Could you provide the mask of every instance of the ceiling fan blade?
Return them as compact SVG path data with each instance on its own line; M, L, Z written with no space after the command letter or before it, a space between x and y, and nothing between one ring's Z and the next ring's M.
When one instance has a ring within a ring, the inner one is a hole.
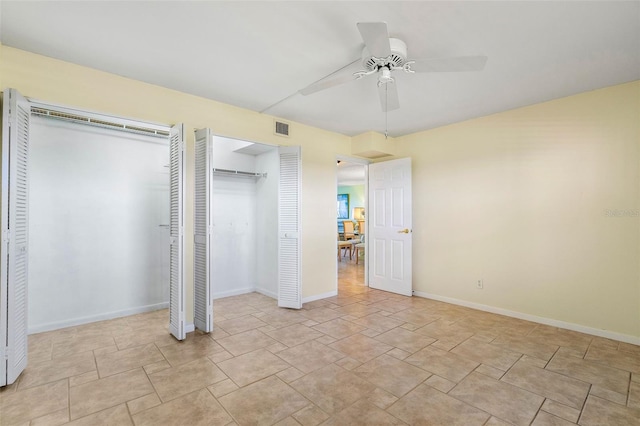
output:
M381 58L385 58L391 54L388 31L386 22L362 22L357 24L358 29L367 48L372 56Z
M483 70L488 58L485 56L462 56L460 57L434 58L414 60L415 63L411 64L411 70L418 72L455 72L478 71Z
M354 73L362 68L361 61L360 59L356 59L355 61L337 70L317 81L299 91L299 93L305 96L336 86L355 80Z
M399 109L399 101L397 89L396 85L394 81L385 83L378 87L382 111L385 112L394 110Z

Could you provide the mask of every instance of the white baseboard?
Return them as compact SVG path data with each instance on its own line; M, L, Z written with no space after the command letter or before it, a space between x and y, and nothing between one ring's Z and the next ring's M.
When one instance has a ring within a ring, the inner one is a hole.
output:
M307 297L302 299L302 303L307 303L326 298L337 296L338 292L336 289L335 291L333 291L317 295Z
M274 299L277 299L277 293L264 289L260 288L255 288L255 290L256 292L264 295Z
M215 299L213 300L217 299L233 296L250 293L256 291L256 289L252 287L248 287L246 288L236 289L222 292L218 292L214 293L212 298Z
M195 332L195 324L193 323L185 323L184 327L185 333Z
M64 328L74 326L100 321L112 319L147 312L168 308L169 304L168 302L161 303L137 307L96 315L74 318L66 320L28 326L28 334L32 334Z
M561 328L601 337L633 344L640 345L640 337L615 332L607 330L594 328L577 324L519 312L477 303L418 291L412 293L417 296L471 308L479 310L511 317Z

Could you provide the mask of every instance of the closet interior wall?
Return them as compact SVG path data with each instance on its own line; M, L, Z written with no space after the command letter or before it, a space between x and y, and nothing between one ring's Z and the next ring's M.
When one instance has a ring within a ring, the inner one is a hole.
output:
M216 136L214 136L212 147L212 168L264 174L262 176L254 177L213 172L211 196L212 225L212 245L210 255L210 267L212 283L212 295L213 299L256 291L277 298L278 208L278 191L279 155L276 147Z
M167 307L169 286L169 191L168 168L169 158L168 139L130 133L32 116L30 140L29 296L29 332L36 332Z

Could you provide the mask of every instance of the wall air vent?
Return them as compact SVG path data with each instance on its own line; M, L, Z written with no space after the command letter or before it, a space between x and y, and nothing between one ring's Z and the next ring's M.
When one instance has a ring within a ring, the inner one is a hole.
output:
M277 135L281 136L288 137L290 136L289 131L289 123L284 122L275 120L275 129L274 133Z

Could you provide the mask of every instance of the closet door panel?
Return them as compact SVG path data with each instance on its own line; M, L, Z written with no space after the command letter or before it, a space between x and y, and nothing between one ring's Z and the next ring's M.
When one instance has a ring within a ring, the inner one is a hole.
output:
M278 306L282 307L300 309L302 305L301 296L301 267L300 211L301 175L300 147L280 147L280 167L278 209L279 220L278 239L279 243L278 252Z
M170 308L170 333L179 340L184 340L186 336L185 329L184 268L184 199L185 191L184 172L185 168L184 141L184 131L182 123L171 127L170 138L170 298L169 302Z
M211 164L212 146L212 137L210 129L201 129L195 131L195 179L194 208L194 324L197 329L210 333L213 329L213 309L211 297L211 280L209 264L210 260L211 225L211 202L212 168Z
M28 176L30 108L29 102L14 89L6 89L4 93L3 101L2 146L2 252L0 288L0 347L0 386L14 383L27 364L27 322L28 244Z

